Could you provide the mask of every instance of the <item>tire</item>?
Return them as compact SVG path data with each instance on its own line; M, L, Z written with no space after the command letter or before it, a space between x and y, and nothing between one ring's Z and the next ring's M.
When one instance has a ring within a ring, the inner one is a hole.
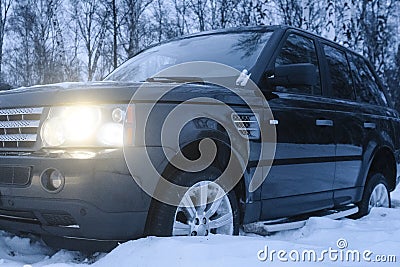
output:
M216 234L239 235L239 212L238 203L235 192L232 190L228 193L220 186L212 181L218 178L221 173L218 169L211 167L199 173L190 173L176 172L170 180L180 185L184 185L190 188L181 199L179 207L166 204L154 199L150 208L149 214L146 226L146 235L159 236L205 236L211 233ZM199 206L197 202L199 194L203 189L207 191L208 204ZM219 198L214 198L215 189L217 189ZM224 223L221 227L213 228L220 223ZM181 204L189 203L188 199L195 205ZM218 209L214 212L216 206Z
M356 219L368 215L372 207L386 207L391 208L391 201L388 186L387 180L384 175L380 173L377 173L372 175L370 179L368 180L364 190L363 196L361 201L356 205L359 207L359 211L355 214L350 217Z

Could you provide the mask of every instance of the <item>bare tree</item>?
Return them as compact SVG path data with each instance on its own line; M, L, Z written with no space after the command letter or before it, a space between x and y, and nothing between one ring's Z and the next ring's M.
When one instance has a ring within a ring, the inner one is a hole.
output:
M111 33L112 45L112 51L110 56L102 54L103 57L110 57L112 62L112 69L116 69L118 66L120 61L124 59L120 50L121 44L121 26L124 22L128 13L123 4L123 0L103 0L106 9L110 10L109 14L109 20L110 26L109 33ZM104 47L101 51L108 51L108 49ZM102 65L108 69L108 66L106 67L107 64Z
M332 40L336 40L336 33L335 29L336 21L335 1L333 0L328 0L326 8L326 19L325 30L323 34L329 39Z
M96 71L98 62L101 55L102 48L105 41L109 11L105 9L103 3L99 0L72 0L71 3L74 9L73 16L77 23L78 24L80 37L82 38L87 55L87 77L88 81L92 81Z
M8 80L14 84L28 86L32 84L33 78L33 48L31 40L31 35L35 18L33 11L29 7L31 1L23 1L15 3L15 11L10 19L10 23L14 36L17 41L10 52L12 60L8 60L7 64L10 70Z
M66 58L65 71L65 81L81 81L81 62L78 57L80 46L80 36L78 22L77 24L75 20L71 19L66 24L69 30L68 34L68 38L70 41L68 44L68 50Z
M32 38L34 49L34 64L38 67L35 69L36 79L35 83L42 84L58 82L64 80L64 73L63 68L64 64L64 46L62 34L57 15L59 10L60 0L36 0L36 5L32 7L35 16L35 20L33 25Z
M1 14L0 23L0 82L4 81L2 74L3 50L4 38L5 38L6 30L6 26L10 8L11 6L12 0L0 0L0 16Z
M173 0L173 4L175 11L175 25L177 33L177 35L181 35L185 34L188 27L187 26L187 6L186 1L188 0Z
M155 28L156 37L155 37L157 42L161 42L165 36L171 37L175 35L174 34L170 34L174 31L170 31L170 24L168 21L167 11L162 0L156 0L152 3L154 3L153 8L153 13Z
M341 2L333 0L322 1L304 0L74 0L65 1L60 0L0 0L0 73L6 76L7 80L19 85L27 85L65 80L97 79L103 76L109 71L116 68L119 62L131 57L146 46L167 39L196 31L248 25L284 24L303 28L334 40L362 53L371 59L379 74L394 88L393 75L397 62L395 58L400 43L399 32L400 2L396 0L342 0Z
M116 69L118 65L118 23L118 12L117 7L116 0L112 0L111 2L112 8L112 15L113 35L113 68Z
M252 1L247 0L243 0L239 3L238 7L240 15L238 18L239 24L243 25L244 26L250 25L251 21L251 15L249 11L249 10L253 8L252 3Z
M205 31L206 27L206 11L208 4L208 0L189 0L189 2L188 3L190 8L197 18L197 19L199 26L199 31Z
M302 25L302 19L303 11L300 0L275 0L274 2L283 21L283 24L296 27L301 27Z
M354 0L345 0L344 3L343 10L342 25L340 31L342 35L341 38L344 46L349 47L351 46L353 40L352 27L352 21Z
M15 77L12 79L18 84L26 85L41 84L56 82L63 80L62 56L63 52L63 43L61 31L59 27L56 15L58 6L60 2L59 0L27 0L15 3L13 15L10 18L10 28L14 34L14 44L12 54L12 59L7 64L14 71L10 74Z
M379 0L362 0L360 20L360 33L362 33L362 48L363 52L371 61L374 65L379 75L383 75L389 61L387 60L390 53L390 47L394 41L395 35L392 34L395 25L389 23L389 18L395 9L393 8L397 2L396 0L390 0L383 2Z
M210 19L210 24L212 29L225 28L228 26L237 26L233 22L234 18L236 14L235 10L236 10L241 0L209 0L210 11L211 15Z
M140 25L140 19L143 13L153 0L124 0L123 3L125 12L124 16L124 23L125 35L127 36L127 40L124 43L124 48L129 58L136 54L140 49L140 43L139 41L141 28Z
M308 30L310 27L310 4L311 4L309 0L302 0L302 28Z

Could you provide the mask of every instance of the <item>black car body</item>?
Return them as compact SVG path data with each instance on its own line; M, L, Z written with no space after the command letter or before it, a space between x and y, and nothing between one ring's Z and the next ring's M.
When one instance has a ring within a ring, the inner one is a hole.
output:
M369 179L376 173L383 175L388 192L394 190L398 181L400 119L398 112L393 109L376 75L367 61L359 55L328 40L295 28L278 26L244 28L195 34L154 47L139 54L115 71L103 82L94 83L59 84L16 89L0 93L0 217L0 228L11 232L39 234L46 242L68 247L66 240L78 240L82 243L93 241L106 243L131 239L154 233L148 229L153 217L153 200L135 182L124 158L123 148L114 144L77 144L56 147L58 139L51 137L46 141L45 122L62 114L62 107L79 104L101 106L101 114L107 114L109 121L114 110L126 108L133 94L144 80L158 72L129 75L129 65L146 61L148 56L163 52L162 47L172 45L172 51L182 46L178 63L196 60L217 61L241 70L246 68L267 99L274 117L273 121L260 117L259 127L275 127L277 140L275 157L269 173L260 188L251 193L248 189L254 167L260 159L251 157L242 179L234 189L237 200L240 224L291 217L362 202ZM182 84L176 92L160 102L170 110L178 103L193 97L211 96L244 113L249 112L236 97L227 98L218 86L196 82ZM179 147L171 148L176 154L180 149L188 151L204 137L210 137L222 146L221 151L230 151L227 133L212 124L198 128L194 122L183 129L179 141ZM159 173L166 173L170 168L159 139L150 137L145 145ZM140 116L141 105L147 105L145 100L134 104L138 129L146 122L157 133L163 116L150 117L152 121L142 122ZM291 69L304 72L303 83L296 86L295 74L280 66L306 63L306 68ZM307 64L316 66L315 81L307 85ZM164 85L163 81L149 81L154 90ZM139 147L137 154L133 153L139 167L143 156ZM235 43L231 50L221 55L226 43ZM251 138L250 143L257 149L260 141ZM54 177L57 189L48 183ZM250 34L243 41L240 35ZM251 54L244 59L239 58L247 53Z

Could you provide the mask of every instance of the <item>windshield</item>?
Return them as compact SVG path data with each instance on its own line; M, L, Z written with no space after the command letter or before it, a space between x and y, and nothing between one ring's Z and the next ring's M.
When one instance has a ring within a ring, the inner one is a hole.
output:
M136 82L144 81L148 78L152 77L165 68L181 63L193 61L210 61L225 64L234 68L240 71L253 67L264 46L272 34L271 32L248 31L250 32L228 33L214 34L194 37L173 41L148 49L127 61L109 75L105 80L117 81Z

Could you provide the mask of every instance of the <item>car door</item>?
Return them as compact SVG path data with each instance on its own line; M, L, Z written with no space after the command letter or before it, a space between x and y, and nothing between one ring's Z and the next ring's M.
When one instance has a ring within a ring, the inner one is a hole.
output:
M330 100L322 96L322 84L320 78L319 63L315 41L310 37L297 33L291 32L287 37L272 64L276 66L287 64L310 63L317 66L317 84L313 86L301 86L285 87L277 86L274 91L275 97L268 101L275 119L265 122L276 124L277 142L275 158L273 164L262 186L261 196L262 200L262 210L261 219L268 219L291 216L324 208L331 207L333 197L332 188L335 166L334 158L335 154L334 133L334 110L325 107Z
M327 72L326 80L334 106L335 111L335 127L336 159L335 176L333 188L334 190L334 199L335 205L341 205L353 202L353 199L355 195L354 190L357 178L360 173L363 150L363 146L362 142L365 129L358 115L360 106L356 103L356 99L351 72L346 53L343 48L327 42L322 44L322 49L324 56Z
M350 71L355 91L354 111L341 118L346 121L348 128L340 130L342 138L337 140L337 159L336 172L334 184L334 198L336 203L341 204L357 201L360 195L363 191L363 184L365 175L368 168L362 167L362 162L368 162L372 153L380 139L379 135L386 136L381 133L389 133L393 131L388 117L393 116L392 112L388 107L387 99L376 82L376 79L366 60L360 56L352 53L347 53Z

